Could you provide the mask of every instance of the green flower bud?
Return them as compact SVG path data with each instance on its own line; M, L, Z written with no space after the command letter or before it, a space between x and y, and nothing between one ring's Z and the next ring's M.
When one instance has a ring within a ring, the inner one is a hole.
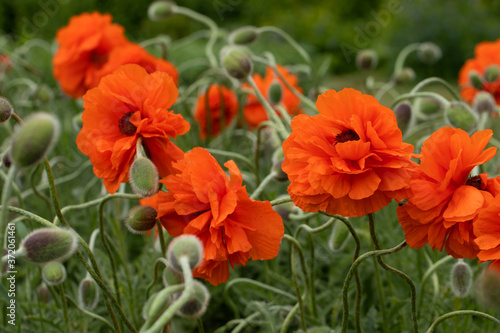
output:
M279 80L274 80L269 87L268 93L267 95L271 104L273 105L278 104L282 101L283 90L281 84L277 81Z
M17 254L24 256L25 259L34 263L41 264L53 261L64 261L74 254L77 247L77 240L73 232L64 229L56 228L40 228L27 235L21 243Z
M451 289L453 293L456 297L462 298L466 297L469 293L472 285L473 279L473 274L470 266L461 259L459 259L452 268L450 277Z
M394 110L394 114L395 114L398 126L401 131L404 132L406 131L410 123L412 113L412 109L409 103L404 102L397 105Z
M177 311L177 315L185 318L196 319L200 318L206 311L210 298L210 294L206 286L197 280L193 280L192 291L191 289L189 300Z
M331 250L335 252L339 252L343 250L348 242L350 233L348 228L341 222L336 222L332 230L332 232L329 239L328 244Z
M484 273L484 275L478 279L476 286L476 294L480 303L485 306L499 310L500 310L500 272L493 268L488 268Z
M156 1L152 3L151 3L148 9L148 16L150 20L155 21L161 21L166 19L175 14L176 6L177 5L173 2L169 1Z
M272 171L274 174L274 180L278 182L284 182L288 181L288 175L283 171L281 166L284 161L284 159L280 159L274 163L272 167Z
M0 124L1 124L7 121L11 116L13 112L13 108L9 101L5 98L4 97L0 97Z
M432 64L438 61L442 56L442 52L439 46L431 42L425 42L420 44L417 50L417 55L421 61L428 64Z
M460 128L468 132L472 131L476 126L478 121L477 117L473 112L468 105L462 102L451 102L449 106L445 110L445 119L452 127Z
M18 129L15 133L12 139L11 156L13 161L17 166L22 168L34 165L41 161L50 151L52 148L59 135L59 122L51 114L39 112L34 114L22 125Z
M370 70L375 69L378 63L378 56L376 52L374 50L370 49L363 49L365 50L361 50L357 53L356 60L356 64L359 70Z
M243 45L249 45L253 43L258 39L259 33L257 28L253 26L246 26L235 30L230 34L228 38L230 44Z
M175 285L184 283L184 278L182 274L176 270L169 264L167 264L163 272L163 283L165 287L172 286L170 285Z
M402 84L411 82L414 80L415 80L416 75L413 69L408 67L404 67L397 73L396 74L395 79L397 84Z
M125 223L126 226L129 231L136 234L142 234L149 230L153 229L156 224L157 216L157 211L153 208L149 206L136 206L129 211L128 217Z
M494 64L487 67L484 73L484 78L486 82L491 83L496 82L498 79L500 72L500 68L499 66Z
M42 278L45 283L51 286L55 286L63 283L66 278L66 271L64 266L60 262L54 261L55 262L50 262L45 265L42 270Z
M474 110L479 113L488 112L486 113L491 113L495 110L496 106L496 102L493 96L489 93L485 91L479 91L475 96L472 105Z
M78 296L79 304L81 308L89 310L93 310L97 306L99 299L99 289L97 283L90 277L86 277L80 282L79 287L79 291Z
M82 128L83 127L83 123L82 116L83 112L78 114L74 116L73 116L72 120L72 124L74 129L79 132Z
M430 115L435 114L439 112L443 109L443 105L442 104L438 99L431 97L422 97L417 99L415 103L415 107L421 115Z
M242 47L238 46L226 46L221 50L220 55L222 66L225 70L229 76L237 79L242 80L252 73L253 64L248 54L247 55L248 51Z
M153 162L147 158L140 157L135 160L130 168L129 173L130 184L134 192L139 195L143 197L149 197L153 195L158 192L159 188L159 177L157 169Z
M54 94L52 90L46 85L42 84L41 86L40 84L36 93L36 97L39 102L43 104L47 104L51 102L54 98Z
M51 296L50 291L47 286L43 281L37 288L37 291L38 301L42 303L46 304L51 300Z
M189 264L192 270L193 269L199 266L203 260L203 252L204 250L203 245L199 238L194 235L185 234L175 238L169 245L167 251L167 258L172 266L172 268L182 273L182 268L180 262L181 257L186 256L189 258Z
M470 84L473 87L479 90L482 90L483 86L483 82L482 79L477 71L471 70L468 75Z

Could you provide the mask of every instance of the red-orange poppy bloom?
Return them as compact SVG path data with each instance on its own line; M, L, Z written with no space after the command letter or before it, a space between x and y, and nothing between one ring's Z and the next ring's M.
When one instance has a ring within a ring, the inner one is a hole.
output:
M474 241L476 237L473 232L473 226L479 213L500 190L500 184L496 178L488 179L488 175L484 173L474 176L469 176L473 168L490 160L495 154L496 148L484 149L492 135L492 130L485 130L477 132L470 137L464 130L446 127L438 130L428 139L424 143L421 151L420 166L413 171L408 202L397 209L398 219L402 226L408 244L413 248L419 248L428 243L432 248L442 251L444 246L447 253L456 258L464 257L473 259L477 257L478 248Z
M9 71L13 66L12 60L11 59L8 55L4 54L0 54L0 73Z
M59 48L53 59L53 75L59 82L63 91L74 98L80 98L87 90L96 86L100 78L99 73L100 68L106 63L109 54L113 49L130 43L124 35L124 29L121 25L111 23L112 19L111 15L94 12L92 13L85 13L71 18L68 25L62 28L57 32L56 39L59 44Z
M146 152L156 166L161 178L173 171L171 162L183 158L183 151L169 139L186 133L189 129L189 123L180 115L168 110L177 99L178 91L171 76L163 72L148 74L144 68L134 64L122 66L112 74L103 78L97 87L90 90L83 96L84 104L84 111L82 116L83 126L77 138L76 142L80 151L89 157L93 165L96 176L103 179L105 187L110 193L114 193L118 188L120 183L128 182L128 171L136 153L137 142L140 138Z
M186 154L183 159L172 164L178 173L173 173L162 180L169 192L160 192L159 199L158 213L163 225L171 236L176 237L182 234L194 234L202 240L204 247L204 259L201 265L193 272L194 276L203 278L215 286L229 279L229 265L246 265L249 258L253 260L265 260L274 258L278 254L281 241L284 234L284 227L279 214L275 212L269 202L257 201L249 198L246 189L242 184L242 176L236 164L231 160L223 164L229 170L229 177L209 152L202 148L195 148Z
M467 60L466 62L459 72L459 84L462 88L461 93L462 98L468 103L472 103L475 96L480 90L488 92L494 96L497 104L500 105L500 77L493 82L488 82L483 80L481 90L471 84L469 77L470 71L475 71L480 76L484 76L486 69L493 65L500 66L500 39L494 42L483 42L478 44L475 49L475 58Z
M298 115L291 121L292 133L283 144L285 160L281 167L287 173L291 183L287 189L296 206L307 212L325 211L329 214L339 214L345 216L360 216L377 211L389 203L393 198L399 200L405 197L405 193L409 186L410 177L408 170L416 164L411 161L413 145L402 142L402 135L392 110L379 104L376 99L353 89L347 88L339 92L330 90L319 96L316 105L320 114L316 116Z
M204 139L209 134L209 136L214 137L220 133L222 128L222 123L227 127L237 114L239 106L236 94L231 90L222 85L214 84L207 89L208 93L204 93L199 96L196 105L194 117L200 125L200 137ZM207 119L210 123L210 126L207 125ZM207 134L209 126L210 128L210 133ZM209 110L207 115L207 105Z
M290 115L295 115L303 112L300 106L300 99L291 91L274 71L271 67L267 67L266 74L263 79L260 74L256 73L252 76L259 90L266 99L268 101L270 101L269 91L272 84L277 83L282 87L281 100L278 104L282 105ZM247 97L246 104L243 110L244 117L246 122L250 128L255 128L262 122L268 120L268 116L265 109L260 103L254 94L248 94ZM286 68L277 65L276 67L278 71L289 85L295 88L297 91L302 92L302 90L298 84L298 77L294 74L290 74ZM244 87L251 89L249 85L245 83Z
M498 260L499 269L500 267L500 196L497 196L489 205L480 212L478 217L473 226L473 230L476 237L475 242L479 248L478 258L482 261Z

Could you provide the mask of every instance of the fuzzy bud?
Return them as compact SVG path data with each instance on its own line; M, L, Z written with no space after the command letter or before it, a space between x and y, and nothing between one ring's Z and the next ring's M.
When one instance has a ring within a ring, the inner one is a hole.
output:
M184 278L182 274L176 270L169 264L167 264L163 272L163 283L165 287L172 286L170 285L175 285L184 283Z
M181 257L186 256L189 258L189 264L192 270L193 269L199 266L203 260L203 256L204 250L203 245L199 238L194 235L185 234L175 238L169 245L167 251L167 258L172 266L172 268L182 273L182 268L180 262Z
M359 70L371 70L375 68L377 68L376 67L378 63L378 56L376 52L374 50L370 49L365 49L359 51L356 56L356 64Z
M277 81L279 80L274 80L269 87L268 92L268 94L269 102L273 105L281 103L283 94L283 90L281 84Z
M329 239L328 244L331 250L335 252L339 252L343 250L346 245L348 241L348 237L350 233L348 228L342 223L340 222L336 222L332 230L332 232Z
M488 307L494 308L500 311L500 271L495 268L494 269L490 263L490 266L478 280L476 286L476 294L481 304Z
M500 68L499 66L494 64L487 67L484 73L484 78L486 82L491 83L496 82L498 79L500 72Z
M129 211L128 217L125 223L126 227L130 232L138 234L142 234L149 230L153 229L156 224L157 211L153 208L149 206L136 206Z
M60 262L54 261L55 262L50 262L45 265L42 270L42 278L45 283L51 286L55 286L63 283L66 278L66 270L64 266Z
M36 290L37 290L38 301L41 303L47 304L51 299L51 295L50 291L45 283L42 282L37 288Z
M248 51L242 47L236 46L226 46L221 50L220 55L222 66L225 70L229 76L237 79L242 80L252 73L253 64L248 54L247 55Z
M423 62L428 64L432 64L438 61L442 56L442 52L439 46L431 42L425 42L420 44L417 50L417 55L419 59Z
M282 169L282 164L284 161L284 159L279 159L274 163L272 167L272 171L274 174L274 180L278 182L284 182L288 181L288 176Z
M468 75L469 81L471 86L479 90L481 90L483 87L483 82L478 72L473 70L471 70Z
M253 26L246 26L235 30L230 34L228 38L230 44L241 45L249 45L253 43L258 39L259 33L257 28Z
M54 98L54 94L52 90L46 85L40 85L38 88L37 92L36 90L36 97L39 102L43 104L47 104L51 102Z
M80 132L83 126L83 122L82 117L83 112L78 114L74 116L73 115L72 122L73 127L76 131Z
M7 121L11 116L13 112L13 108L9 101L5 98L4 97L0 97L0 124L1 124Z
M206 286L197 280L193 280L192 288L189 299L187 301L177 312L178 315L185 318L196 319L201 318L206 311L210 298L210 294Z
M403 132L405 132L410 122L412 113L412 109L409 103L404 102L399 104L395 107L394 111L399 129Z
M129 172L129 176L130 184L134 192L139 195L143 197L149 197L153 195L158 192L159 188L159 177L157 169L153 162L147 158L140 157L135 160L130 168Z
M415 107L421 115L430 115L435 114L439 112L443 109L442 103L437 99L432 97L420 97L422 98L418 98L415 104Z
M25 259L34 263L41 264L53 261L63 261L73 255L77 247L77 240L73 232L64 229L56 228L41 228L32 232L24 238L18 250L18 254L23 255Z
M40 112L34 114L22 125L18 129L15 133L12 139L12 146L11 150L12 154L12 160L17 166L22 168L34 165L41 161L49 152L52 148L59 135L59 123L55 117L47 113Z
M403 84L411 82L416 79L416 75L413 69L409 67L404 67L397 73L396 74L395 79L397 84Z
M469 132L475 128L478 121L475 114L470 110L469 106L462 102L452 102L445 110L445 119L450 125L454 127L463 129L465 131Z
M496 104L494 97L489 93L485 91L479 91L475 96L472 105L474 110L479 113L487 112L488 113L492 113L494 110L495 112Z
M155 21L160 21L165 20L174 14L175 14L176 5L174 2L168 1L156 1L152 3L151 3L148 9L148 16L150 20Z
M99 289L97 283L91 277L86 277L80 282L78 292L78 296L79 304L83 309L92 310L97 306L99 298Z
M471 268L467 263L462 260L458 260L452 268L450 276L451 289L453 293L456 297L462 298L466 297L469 293L472 285L473 279L473 274Z

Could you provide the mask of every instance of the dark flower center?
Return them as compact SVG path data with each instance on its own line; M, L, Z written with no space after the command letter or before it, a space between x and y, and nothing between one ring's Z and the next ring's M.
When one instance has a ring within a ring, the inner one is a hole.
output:
M132 111L127 113L126 113L120 118L119 123L119 128L122 133L128 136L134 135L137 129L137 127L130 122L130 118L133 114L134 112Z
M360 140L360 138L357 134L356 132L351 129L347 129L349 130L345 130L339 134L335 136L335 143L343 143L349 141L355 141Z
M98 67L100 67L108 60L108 56L107 54L101 55L98 52L94 51L90 53L90 61L95 65Z
M472 186L478 189L479 190L483 190L481 187L482 182L480 177L478 176L474 176L468 178L465 184L466 185Z

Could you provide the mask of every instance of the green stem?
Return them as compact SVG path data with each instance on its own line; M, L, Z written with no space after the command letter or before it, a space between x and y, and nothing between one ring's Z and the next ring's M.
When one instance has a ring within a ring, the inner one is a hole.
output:
M259 185L250 196L251 199L255 199L259 197L259 196L269 183L271 183L276 175L276 173L272 171L272 172L267 175L261 182Z
M107 326L113 330L114 330L114 328L109 321L102 317L94 313L84 309L79 306L78 303L73 300L70 296L66 295L66 299L74 306L82 312L87 315L102 322L107 325Z
M226 151L210 148L206 149L212 154L215 155L219 155L239 160L243 162L248 165L250 169L254 170L254 166L252 161L243 155L234 152Z
M280 333L284 333L288 332L288 327L290 324L295 314L299 309L299 303L297 303L291 310L288 314L284 320L281 328Z
M431 77L423 80L414 87L410 92L410 93L414 93L418 91L424 87L433 83L439 83L443 85L453 96L456 100L461 100L461 97L459 93L446 81L438 77Z
M0 231L0 241L2 245L2 249L6 249L5 235L5 231L7 227L8 217L7 203L10 196L12 185L14 181L15 175L17 171L15 164L12 164L7 175L7 178L4 184L2 191L2 197L1 202L2 210L1 214Z
M62 282L58 287L61 298L63 309L63 313L65 328L65 332L68 333L69 333L69 321L67 304L64 289Z
M274 206L291 202L293 202L293 200L289 197L285 197L287 198L282 198L273 200L270 202L272 206Z
M166 247L164 235L163 231L163 227L159 219L156 220L156 225L158 233L159 240L162 253L162 257L164 257L166 254Z
M454 259L453 257L449 256L445 256L430 266L424 274L421 281L420 286L420 292L418 302L418 308L421 308L423 297L424 291L424 287L427 280L438 268L449 261Z
M262 131L268 126L266 122L263 122L257 127L256 134L257 139L256 140L254 157L254 161L256 180L256 184L260 184L261 180L260 179L260 152L262 141L261 134L262 136Z
M431 97L436 99L440 101L443 105L443 107L446 107L449 103L449 101L440 95L436 93L430 92L411 92L409 93L400 95L393 101L390 107L392 109L401 101L407 99L422 97Z
M427 333L432 333L436 327L439 323L445 320L456 316L467 315L475 316L490 320L499 325L500 325L500 320L492 316L482 312L470 310L461 310L457 311L451 312L441 316L434 321L427 331Z

